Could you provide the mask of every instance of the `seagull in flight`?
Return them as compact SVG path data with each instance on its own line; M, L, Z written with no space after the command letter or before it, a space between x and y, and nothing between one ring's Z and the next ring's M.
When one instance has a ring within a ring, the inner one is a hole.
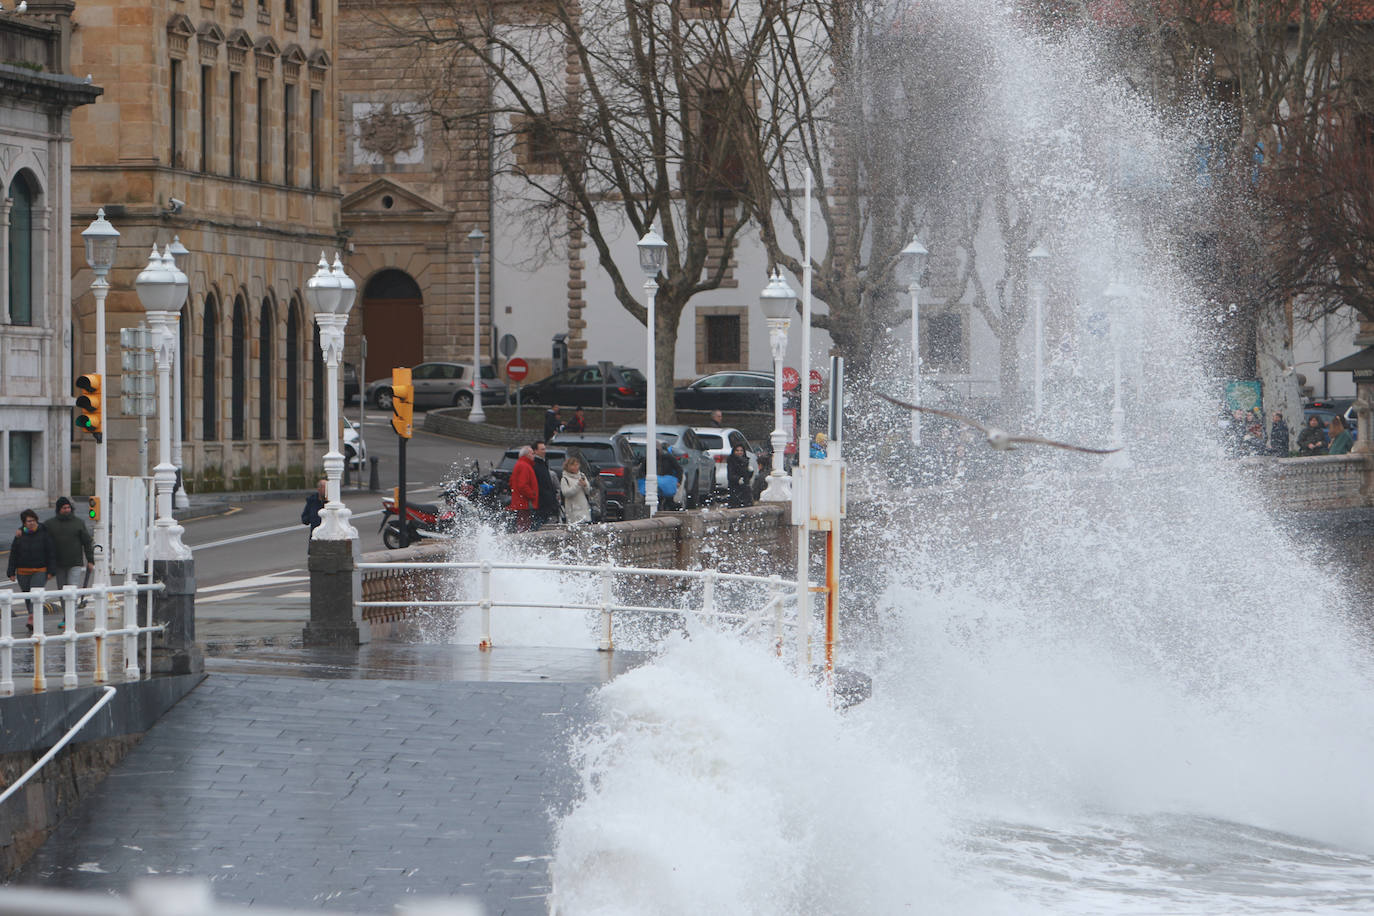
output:
M989 446L996 450L1011 450L1019 444L1042 445L1068 450L1092 454L1111 454L1122 450L1118 448L1104 449L1089 448L1034 436L1014 435L998 428L985 426L975 420L959 414L939 409L911 404L891 397L878 391L878 396L897 406L908 410L940 416L974 428L983 433Z

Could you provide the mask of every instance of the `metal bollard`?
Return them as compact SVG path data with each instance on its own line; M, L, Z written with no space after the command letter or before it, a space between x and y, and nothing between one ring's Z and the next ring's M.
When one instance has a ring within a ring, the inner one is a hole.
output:
M369 491L376 492L379 490L378 465L378 458L374 457L369 457L370 467L370 475L368 487Z

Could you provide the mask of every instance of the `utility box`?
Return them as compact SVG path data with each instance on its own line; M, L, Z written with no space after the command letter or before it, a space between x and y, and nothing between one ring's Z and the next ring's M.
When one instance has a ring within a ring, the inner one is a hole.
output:
M567 368L568 360L568 347L566 342L567 336L566 332L552 336L552 372L557 373Z

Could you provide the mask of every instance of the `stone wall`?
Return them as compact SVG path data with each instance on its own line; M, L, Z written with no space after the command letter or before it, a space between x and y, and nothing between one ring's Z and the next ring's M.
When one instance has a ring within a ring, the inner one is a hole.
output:
M795 550L790 522L790 504L769 503L741 509L723 509L688 512L665 512L653 518L566 530L561 528L511 535L512 543L570 563L591 557L627 566L688 569L707 565L727 571L761 572L759 548L764 548L771 561L781 558L786 569ZM365 570L362 575L362 601L396 601L435 597L443 593L444 577L411 570ZM430 543L404 549L361 554L360 562L429 563L466 559L448 543ZM364 608L364 618L371 624L373 636L385 635L412 613L413 608Z
M527 444L541 437L547 405L526 405L521 410L521 428L515 428L516 410L514 406L485 407L486 423L472 423L467 420L470 408L446 408L427 411L422 428L426 431L470 441L510 447ZM724 417L725 426L739 429L755 448L767 446L773 423L772 414L752 412L729 412ZM644 411L640 409L607 408L604 423L600 406L584 410L588 432L613 432L622 425L644 423ZM676 423L704 427L713 426L709 412L679 410ZM571 409L565 407L560 414L565 421L573 415Z
M1298 511L1363 508L1374 505L1374 461L1361 455L1343 455L1284 459L1246 459L1245 464L1263 490L1276 505L1284 509Z

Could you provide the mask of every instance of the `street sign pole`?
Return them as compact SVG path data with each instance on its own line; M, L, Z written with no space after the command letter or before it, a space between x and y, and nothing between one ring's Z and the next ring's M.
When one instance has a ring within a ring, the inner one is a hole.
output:
M359 446L357 456L359 471L358 488L361 489L362 483L361 479L364 469L365 462L362 456L366 455L365 426L366 405L365 388L367 357L367 340L366 336L360 336L360 356L357 380L360 406L359 411L359 425L358 434Z
M513 357L508 360L506 370L508 379L518 382L527 376L529 369L528 364L523 358ZM516 397L516 413L517 429L522 429L521 408L521 391L517 386ZM507 340L512 353L515 343L514 336L506 335L502 338L501 347L503 354L509 356L507 352Z

